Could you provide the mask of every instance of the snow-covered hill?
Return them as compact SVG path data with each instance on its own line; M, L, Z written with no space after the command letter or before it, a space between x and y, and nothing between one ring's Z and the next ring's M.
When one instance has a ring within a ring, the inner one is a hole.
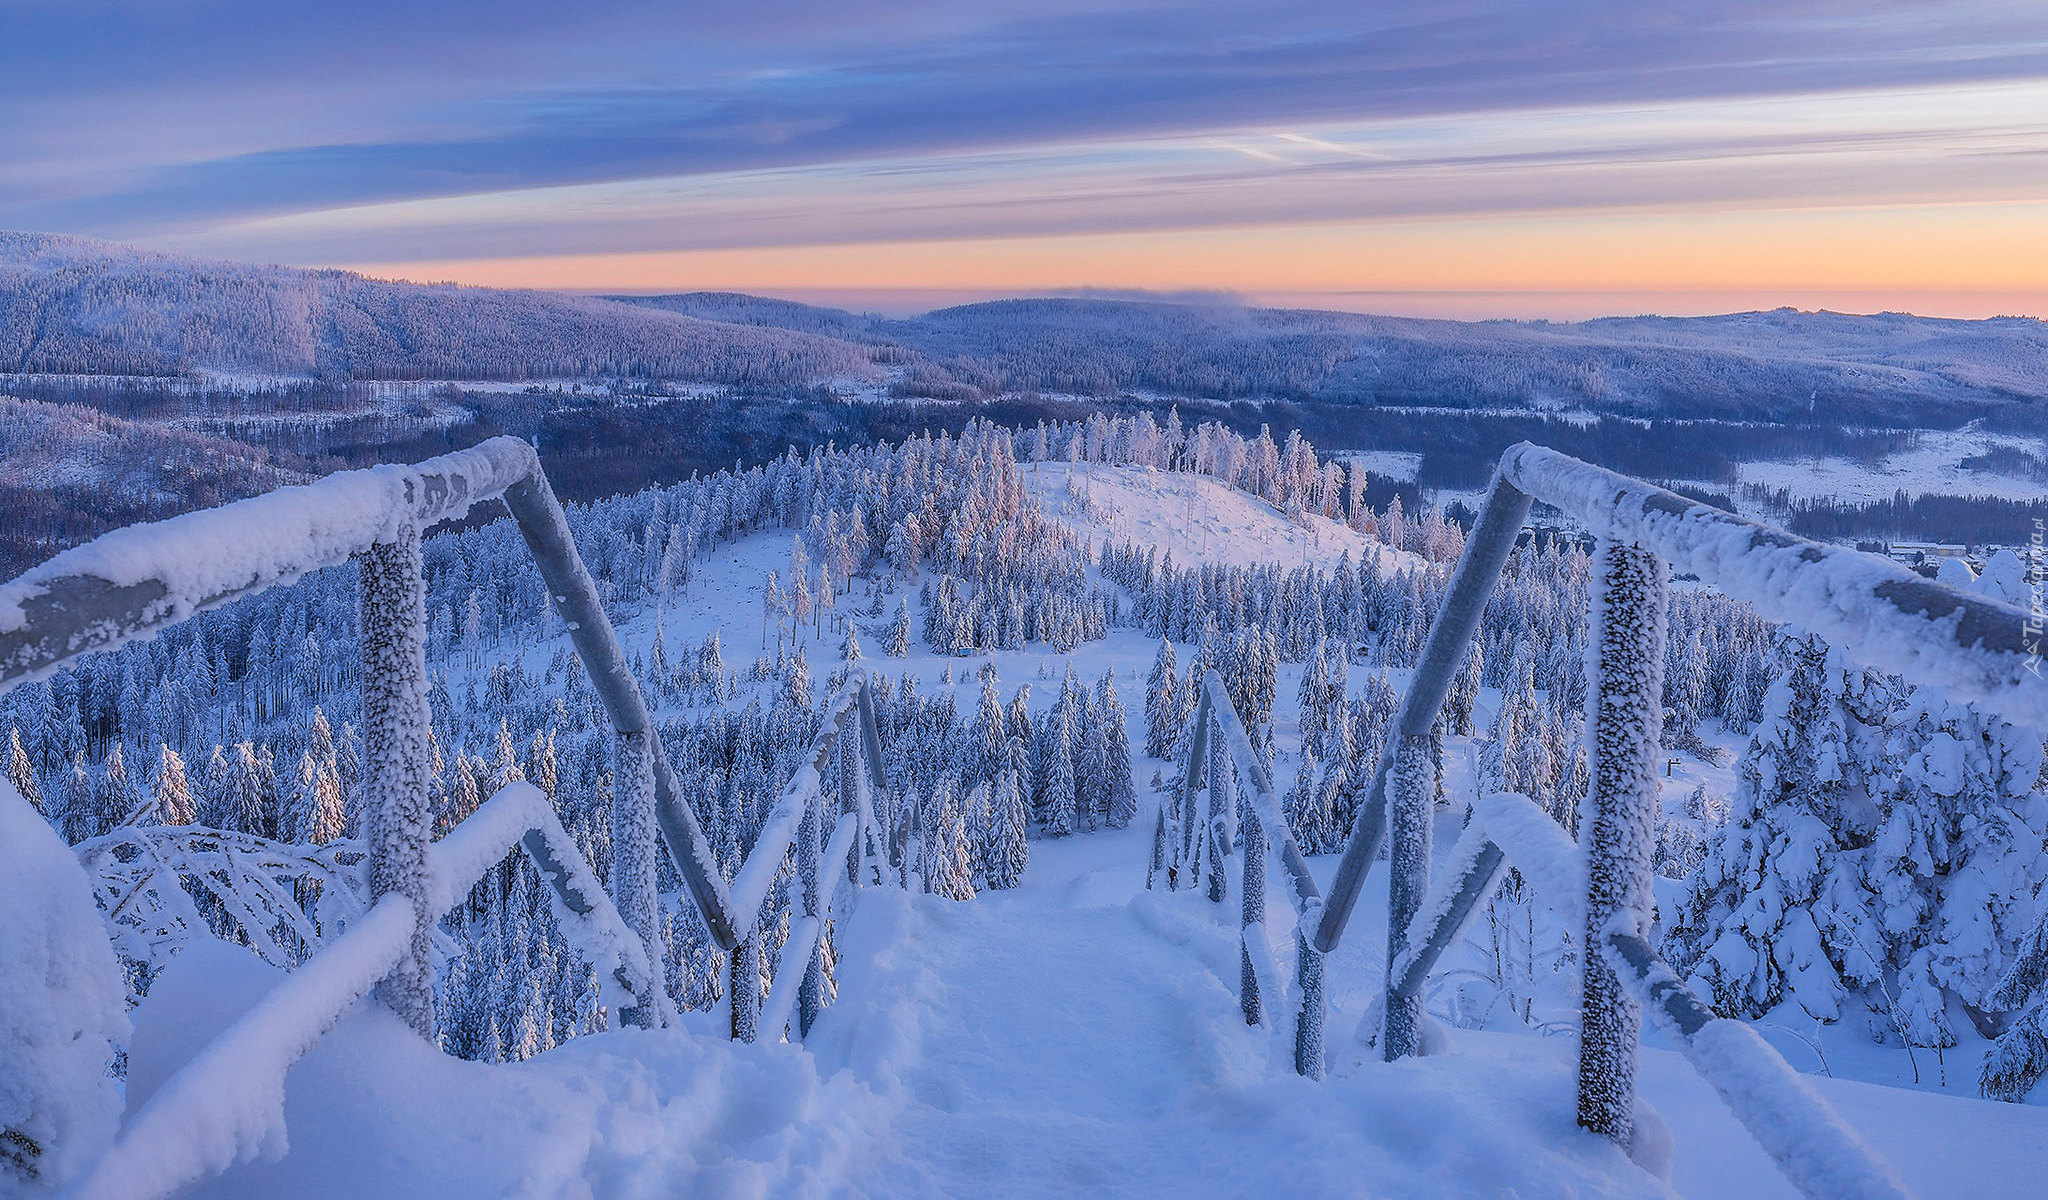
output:
M1274 563L1286 567L1314 564L1328 568L1348 553L1355 565L1375 556L1389 573L1419 560L1325 517L1308 513L1297 524L1266 502L1207 476L1107 464L1050 462L1025 465L1024 478L1043 510L1098 547L1108 542L1125 542L1171 554L1180 565Z

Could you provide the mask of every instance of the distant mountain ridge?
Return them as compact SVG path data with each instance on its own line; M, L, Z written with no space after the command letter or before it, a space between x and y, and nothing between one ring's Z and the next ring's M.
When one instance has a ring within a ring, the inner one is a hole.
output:
M1583 411L1626 416L1899 425L1947 424L2048 399L2048 323L2025 317L1968 322L1894 314L1862 316L1782 310L1696 318L1628 317L1570 323L1438 320L1146 300L1041 298L992 301L895 319L725 291L613 297L374 280L353 273L199 260L67 236L0 232L0 372L171 375L205 370L331 379L511 380L626 376L783 387L846 380L883 382L898 396L970 402L1023 393L1156 396L1355 405Z
M1101 396L1133 390L1217 399L1287 399L1307 402L1586 410L1620 415L1778 420L1801 417L1886 423L2048 398L2048 323L2026 317L1972 321L1890 314L1864 316L1785 309L1707 317L1615 317L1581 322L1459 321L1209 304L1054 298L989 301L893 320L728 293L690 293L666 296L620 296L619 301L702 317L803 330L898 346L912 385L936 375L982 392L1049 391Z
M198 370L340 379L436 378L506 380L627 374L728 382L805 382L841 375L877 375L866 352L850 344L786 330L704 321L671 312L564 293L401 283L370 279L350 272L201 260L67 236L0 232L0 372L171 375Z

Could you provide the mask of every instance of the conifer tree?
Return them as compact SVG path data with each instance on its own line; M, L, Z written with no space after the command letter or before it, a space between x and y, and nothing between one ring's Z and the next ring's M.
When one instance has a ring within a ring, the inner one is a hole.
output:
M948 899L965 900L974 898L974 858L963 812L950 779L944 779L927 802L928 819L924 824L922 851L922 872L925 891Z
M1816 637L1787 638L1782 651L1786 667L1738 770L1738 789L1724 833L1700 869L1669 937L1674 962L1723 1014L1757 1017L1789 998L1820 1020L1837 1019L1845 991L1870 986L1880 978L1883 937L1865 899L1854 851L1871 844L1878 817L1871 779L1885 701L1875 680Z
M550 729L545 733L535 732L528 749L523 776L545 794L551 803L558 804L559 774L557 763L554 731Z
M1980 1070L1980 1092L1988 1098L2015 1103L2022 1103L2048 1071L2048 911L2044 913L2017 952L2003 979L1985 1000L1993 1010L2015 1014L1993 1044Z
M122 745L117 741L111 745L98 774L94 806L97 825L94 836L106 833L136 816L141 808L136 789L128 777Z
M1039 818L1046 836L1059 837L1074 833L1078 826L1074 761L1076 753L1076 725L1073 710L1062 702L1051 713L1051 732L1041 766L1042 781Z
M981 857L982 877L990 889L1001 890L1015 887L1021 879L1029 860L1028 835L1029 811L1018 771L1014 766L1003 769L988 803L989 818L985 826ZM1021 755L1021 742L1016 748Z
M1171 642L1162 638L1147 682L1146 703L1146 755L1156 759L1170 759L1174 756L1184 723L1185 717L1181 702L1182 685L1176 675L1176 656Z
M885 646L885 652L889 657L904 658L909 654L911 625L907 599L899 602L898 612L888 631Z
M1009 718L998 697L995 672L991 669L983 672L981 696L972 730L966 778L990 781L997 779L1005 764L1005 756L1009 739Z
M1104 774L1102 789L1104 797L1103 823L1111 828L1126 829L1137 814L1137 800L1133 775L1126 713L1115 687L1113 671L1106 671L1098 684L1096 696L1097 721L1103 730L1104 752L1102 767Z
M152 819L164 825L191 825L197 818L197 811L183 759L167 744L161 744L159 759L151 780L153 799Z
M6 772L8 780L39 815L48 816L44 809L36 770L24 746L19 728L11 729L10 734Z

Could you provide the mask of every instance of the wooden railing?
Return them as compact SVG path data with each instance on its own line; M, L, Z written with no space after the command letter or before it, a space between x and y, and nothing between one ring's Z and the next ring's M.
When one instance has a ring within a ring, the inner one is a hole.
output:
M1390 839L1389 967L1374 1040L1388 1060L1419 1052L1417 1024L1428 973L1487 899L1510 861L1582 931L1578 1121L1628 1148L1634 1140L1636 1058L1644 1007L1790 1179L1808 1197L1903 1197L1904 1185L1748 1025L1716 1017L1651 947L1651 861L1656 813L1668 565L1674 563L1773 620L1797 624L1867 662L2024 723L2037 723L2048 709L2048 686L2038 673L2040 634L2022 610L1926 580L1887 560L1809 541L1525 442L1506 451L1458 566L1335 874L1312 941L1321 952L1335 949L1383 841ZM1450 857L1454 876L1435 892L1429 887L1434 728L1499 574L1539 498L1586 526L1597 538L1591 581L1586 732L1592 779L1580 811L1576 848L1548 815L1520 796L1498 795L1476 799L1473 820Z
M1173 890L1207 888L1208 899L1220 903L1227 897L1228 873L1235 869L1242 910L1240 934L1240 1006L1248 1024L1263 1024L1268 1003L1282 996L1281 971L1273 953L1266 924L1266 897L1270 860L1278 859L1292 888L1295 987L1292 991L1295 1071L1318 1080L1326 1071L1323 1036L1326 1013L1322 952L1310 941L1323 907L1323 898L1276 800L1269 767L1251 741L1218 673L1211 669L1200 682L1199 700L1191 727L1187 766L1173 799L1161 806L1156 822L1146 887Z
M797 1037L808 1031L827 995L822 950L840 871L857 888L864 847L893 864L891 848L878 845L868 789L887 789L865 673L855 671L827 705L815 746L770 813L730 887L694 814L683 801L643 697L531 444L504 437L418 464L347 472L211 510L111 532L0 586L0 690L45 675L81 654L113 648L229 602L353 560L359 569L369 907L165 1084L75 1188L78 1198L162 1197L243 1157L280 1117L285 1071L371 989L422 1036L435 1037L430 938L439 919L497 862L522 847L547 885L563 929L599 974L602 998L627 1025L662 1026L676 1016L662 981L654 853L663 844L714 940L731 955L731 1034L751 1042L765 1026L779 1039L794 1013ZM605 894L544 795L526 783L511 784L436 843L431 841L422 531L501 499L517 524L616 733L612 894ZM763 1012L758 981L764 900L792 848L798 862L800 914L782 958L803 966L776 979ZM828 822L822 779L841 749L838 795Z

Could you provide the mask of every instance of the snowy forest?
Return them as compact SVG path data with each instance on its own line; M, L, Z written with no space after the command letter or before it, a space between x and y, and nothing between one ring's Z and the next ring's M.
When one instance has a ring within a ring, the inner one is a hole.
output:
M1182 772L1197 681L1214 668L1278 778L1292 835L1311 856L1343 842L1466 534L1445 512L1367 503L1365 471L1321 456L1301 435L1251 437L1169 413L1012 428L971 421L960 434L798 455L573 507L569 519L606 602L623 621L676 775L728 873L737 868L850 665L870 670L891 791L875 800L887 825L908 813L919 887L956 900L1016 886L1036 844L1130 826L1142 800ZM1833 1024L1908 1053L1980 1046L1985 1059L1962 1067L1988 1097L2022 1101L2048 1069L2048 801L2041 735L1850 663L1834 648L1708 591L1678 588L1671 599L1665 683L1665 749L1701 781L1668 801L1654 833L1664 951L1724 1015ZM7 777L103 879L131 882L138 857L187 863L189 908L108 915L135 1003L171 957L198 936L223 935L288 968L360 912L363 764L354 575L331 571L190 621L0 698ZM513 780L537 785L602 877L611 869L613 734L511 525L504 520L431 536L426 544L434 815L443 833ZM1575 539L1524 536L1444 709L1440 805L1454 815L1470 789L1518 791L1570 830L1585 790L1585 551ZM522 1060L608 1022L592 972L567 948L531 867L515 857L493 872L448 921L436 1026L448 1053L486 1061ZM1171 547L1077 534L1060 510L1088 510L1088 471L1209 481L1264 507L1285 527L1345 532L1341 555L1293 564L1176 556ZM1577 931L1549 922L1513 875L1481 925L1474 969L1443 1014L1464 1025L1556 1025L1555 975L1580 952ZM727 981L724 960L664 860L662 933L667 989L681 1010L713 1009ZM2022 603L2027 568L2005 551L1977 578L1952 561L1943 580ZM696 593L722 584L732 597L709 628L670 620ZM769 927L789 935L788 890L775 890ZM1029 677L1000 677L996 656L1038 664ZM1064 467L1064 494L1031 482Z

